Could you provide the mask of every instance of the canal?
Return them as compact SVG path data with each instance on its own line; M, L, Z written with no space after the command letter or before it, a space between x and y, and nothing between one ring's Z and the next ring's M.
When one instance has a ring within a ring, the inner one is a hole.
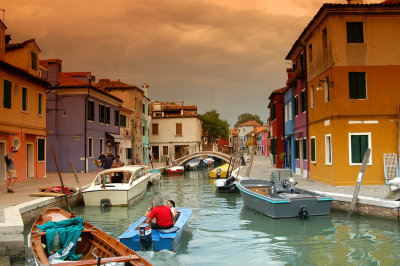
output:
M155 265L241 265L250 263L254 265L398 265L400 258L400 238L398 222L394 221L361 217L350 218L344 213L333 212L330 216L320 217L310 217L307 221L294 218L274 220L244 207L240 194L216 194L207 174L195 171L187 171L183 176L164 176L158 185L149 187L145 198L129 207L112 207L107 210L103 210L98 207L86 207L82 206L74 208L74 212L116 238L126 230L130 225L144 214L154 196L161 195L166 199L174 199L178 207L192 208L193 212L184 232L180 248L176 254L170 251L150 252L138 252ZM27 256L25 261L15 262L11 265L33 265L32 253L27 248ZM29 234L29 224L24 233Z

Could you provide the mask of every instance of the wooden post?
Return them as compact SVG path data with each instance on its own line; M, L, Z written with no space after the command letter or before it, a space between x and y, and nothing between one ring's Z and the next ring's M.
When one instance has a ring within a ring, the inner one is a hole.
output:
M58 164L54 150L53 146L52 148L51 146L51 150L55 164L55 166L56 166L60 181L62 189L63 192L65 196L66 204L69 210L69 212L73 212L71 210L71 208L68 201L67 196L63 182L59 168Z
M372 150L368 148L365 153L360 171L358 175L356 188L354 192L352 202L351 202L349 215L352 216L353 214L356 203L361 185L361 184L365 170L366 170L367 164L368 163L371 151Z
M253 161L255 155L256 149L254 146L252 152L249 165L247 169L246 174L245 176L248 177L250 173Z
M70 162L70 165L72 169L77 183L79 187L79 194L82 194L82 187L78 178L76 171L72 162Z

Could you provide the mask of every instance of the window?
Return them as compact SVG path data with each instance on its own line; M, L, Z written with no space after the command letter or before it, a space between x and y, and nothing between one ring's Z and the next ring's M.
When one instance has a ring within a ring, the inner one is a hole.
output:
M132 148L126 148L126 159L132 159L133 158L132 153Z
M329 134L325 135L325 164L328 165L332 165L332 149L331 136L332 135Z
M307 106L306 92L307 91L303 90L300 95L301 99L301 111L302 113L306 112Z
M142 135L145 136L145 126L142 126Z
M276 118L276 103L274 102L271 107L271 121L274 121ZM240 133L240 128L239 131Z
M298 116L299 112L298 114L298 97L297 95L294 99L294 115L297 116Z
M300 148L300 144L298 139L295 140L294 150L294 154L296 159L299 159L300 155L299 157Z
M158 124L152 124L152 134L154 135L158 135Z
M348 22L346 23L347 35L347 43L362 43L364 42L363 33L363 22Z
M99 150L100 154L104 152L104 147L103 149L104 145L104 139L100 138L99 141Z
M11 89L12 85L11 81L4 79L4 85L3 102L3 107L6 108L11 109Z
M105 107L105 122L106 124L110 124L110 107Z
M303 160L307 160L307 140L305 137L302 141L302 158Z
M285 109L285 123L288 122L288 107L286 104Z
M311 43L308 47L309 60L311 63L313 59L312 54L312 45Z
M293 61L292 70L294 73L296 71L297 67L297 62L295 61Z
M168 155L168 146L163 146L163 155Z
M330 87L329 76L326 76L324 80L324 88L325 102L329 102L330 100Z
M32 69L36 71L37 69L37 54L35 52L31 51L31 65Z
M314 106L314 86L311 86L310 89L310 103L312 109Z
M88 139L89 152L88 150L89 154L89 158L93 158L93 139L94 138L90 137Z
M270 150L271 148L271 152L273 155L277 155L277 140L276 138L272 138L271 141L271 145Z
M316 141L315 137L311 137L311 162L315 163L316 161Z
M176 135L182 135L182 124L180 123L176 123Z
M363 161L365 153L368 148L371 148L371 135L370 131L365 133L349 133L349 143L350 145L349 149L349 153L350 165L360 165ZM372 152L371 154L368 163L368 165L372 165Z
M100 123L104 123L105 121L105 106L101 104L99 104L99 121Z
M327 30L325 27L322 31L322 46L324 50L327 49L328 45L327 38Z
M38 152L37 157L39 162L45 160L45 139L41 138L38 138Z
M352 99L366 99L366 73L364 72L349 72L349 98Z
M292 103L289 103L288 113L289 121L293 120L292 119Z
M301 53L300 58L300 68L305 69L305 66L304 53Z
M145 113L145 104L143 102L142 107L142 113Z
M27 93L27 88L23 87L22 88L22 111L25 111L26 113L27 109L27 99L28 101L27 96L28 96Z
M119 126L119 121L120 115L118 110L114 110L114 124L115 126Z
M44 94L40 93L38 95L38 114L41 115L42 115L42 111L43 99L43 95Z
M120 127L126 127L126 116L122 114L120 114Z
M88 120L90 121L94 121L95 117L95 105L93 101L89 100L88 101Z

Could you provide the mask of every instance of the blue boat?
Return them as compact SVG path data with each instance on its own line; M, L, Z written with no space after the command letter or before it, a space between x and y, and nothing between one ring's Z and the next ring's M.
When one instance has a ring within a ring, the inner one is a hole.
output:
M152 250L157 251L165 249L176 252L179 248L183 230L192 213L192 210L187 208L177 208L177 218L175 223L173 227L169 229L155 230L150 229L150 225L145 223L147 217L144 216L137 221L124 232L119 238L120 242L121 242L128 247L133 250ZM140 230L146 229L146 232L141 234Z

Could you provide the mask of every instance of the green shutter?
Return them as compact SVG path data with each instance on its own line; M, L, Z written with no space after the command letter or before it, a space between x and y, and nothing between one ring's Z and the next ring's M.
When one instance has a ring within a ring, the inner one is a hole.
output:
M126 116L121 114L120 115L120 126L122 127L126 127Z
M132 159L132 148L126 148L127 159Z
M22 109L23 111L27 111L27 88L23 87L22 88Z
M303 160L306 160L307 158L307 140L305 139L303 139L302 149L303 151Z
M298 111L298 97L295 97L294 100L294 115L297 116L299 112Z
M297 159L299 159L299 140L295 140L294 152L296 160Z
M360 161L361 163L364 158L365 153L368 148L368 135L361 135L359 136L360 138L360 157L361 159Z
M42 115L42 98L43 96L40 92L38 95L38 114L41 115Z
M361 149L360 136L358 135L352 135L351 138L351 151L352 163L361 163Z
M316 161L316 149L315 142L315 138L311 138L311 161Z
M37 54L35 52L31 51L31 66L33 70L37 70Z
M44 153L45 155L44 149L45 145L44 144L44 139L39 138L38 141L38 161L44 161Z
M357 99L357 77L356 72L350 72L348 73L349 79L349 98L352 99Z
M4 86L3 103L3 107L6 108L11 109L11 81L5 80L4 81Z
M366 90L365 73L363 72L357 72L357 98L360 99L366 99Z

